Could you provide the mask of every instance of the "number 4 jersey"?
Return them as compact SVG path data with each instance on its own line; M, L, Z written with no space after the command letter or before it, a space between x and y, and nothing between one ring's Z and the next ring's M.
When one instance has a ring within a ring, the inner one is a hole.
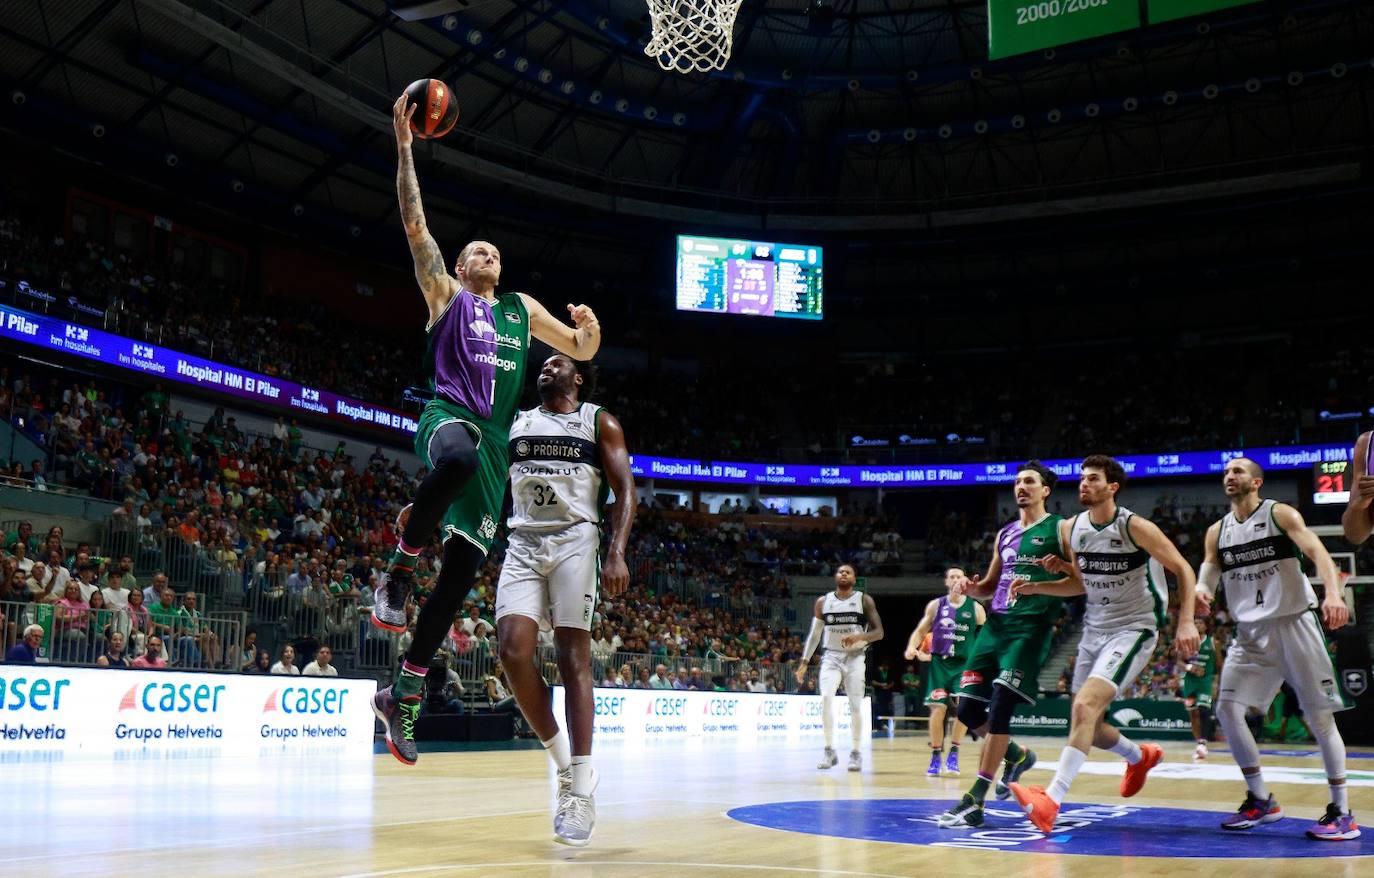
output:
M529 531L557 531L581 522L598 523L608 492L599 451L598 417L602 407L582 402L574 412L566 414L551 412L541 407L519 413L510 429L509 445L512 513L507 523L511 529Z
M1308 578L1302 570L1302 553L1278 524L1273 514L1275 500L1269 499L1261 502L1257 509L1241 522L1232 511L1222 519L1217 545L1227 605L1233 617L1241 623L1296 615L1317 606L1317 598Z

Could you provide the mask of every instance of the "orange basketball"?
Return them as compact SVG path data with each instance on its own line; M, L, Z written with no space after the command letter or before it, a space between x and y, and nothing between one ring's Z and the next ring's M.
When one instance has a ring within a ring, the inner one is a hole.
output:
M432 79L415 81L404 91L410 102L419 105L411 118L410 127L415 136L425 140L442 137L451 131L456 123L459 114L458 103L451 90L443 81Z
M920 651L926 653L930 653L933 645L933 632L928 632L921 642Z

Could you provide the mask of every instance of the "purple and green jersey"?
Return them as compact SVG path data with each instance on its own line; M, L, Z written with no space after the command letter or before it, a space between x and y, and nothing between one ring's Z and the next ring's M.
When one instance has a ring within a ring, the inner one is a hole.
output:
M1023 595L1014 601L1010 601L1010 585L1016 579L1021 578L1033 581L1051 581L1061 578L1035 563L1037 559L1050 555L1065 556L1059 544L1058 525L1062 519L1060 515L1048 514L1028 527L1023 527L1018 519L1008 523L996 535L996 549L1001 560L1001 572L991 606L991 612L1010 616L1040 617L1052 614L1057 618L1062 602L1061 598L1044 595Z
M519 294L499 292L491 302L464 289L458 292L428 329L427 365L432 368L431 388L439 397L503 428L508 428L518 410L523 388L529 341L529 314Z
M971 649L974 635L977 629L976 602L966 597L957 608L947 596L940 599L932 631L932 654L946 658L957 660L965 660Z

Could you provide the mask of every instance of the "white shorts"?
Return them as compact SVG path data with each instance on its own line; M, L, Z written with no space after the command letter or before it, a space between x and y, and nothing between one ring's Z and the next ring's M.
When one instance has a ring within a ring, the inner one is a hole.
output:
M1085 627L1079 644L1071 691L1077 693L1090 677L1104 680L1116 687L1117 696L1139 676L1152 657L1158 638L1157 632L1147 629L1132 629L1105 631Z
M560 531L544 533L517 531L511 533L496 592L495 615L498 622L504 616L513 614L527 616L539 622L541 628L562 627L590 630L595 607L599 582L599 531L595 523L581 522Z
M865 652L851 653L827 650L822 657L819 673L819 694L833 696L843 681L846 695L862 698L864 694L865 680Z
M1232 701L1249 708L1268 709L1283 682L1287 682L1297 695L1304 715L1310 716L1321 711L1341 711L1353 706L1341 693L1338 674L1332 661L1316 610L1309 610L1300 614L1255 622L1237 622L1235 637L1228 650L1221 673L1217 704Z

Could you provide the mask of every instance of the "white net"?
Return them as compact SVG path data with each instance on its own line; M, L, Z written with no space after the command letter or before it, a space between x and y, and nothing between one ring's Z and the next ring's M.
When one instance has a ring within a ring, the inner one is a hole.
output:
M688 73L723 69L730 57L735 19L743 0L647 0L651 18L652 36L645 48L645 54L655 58L664 70Z

